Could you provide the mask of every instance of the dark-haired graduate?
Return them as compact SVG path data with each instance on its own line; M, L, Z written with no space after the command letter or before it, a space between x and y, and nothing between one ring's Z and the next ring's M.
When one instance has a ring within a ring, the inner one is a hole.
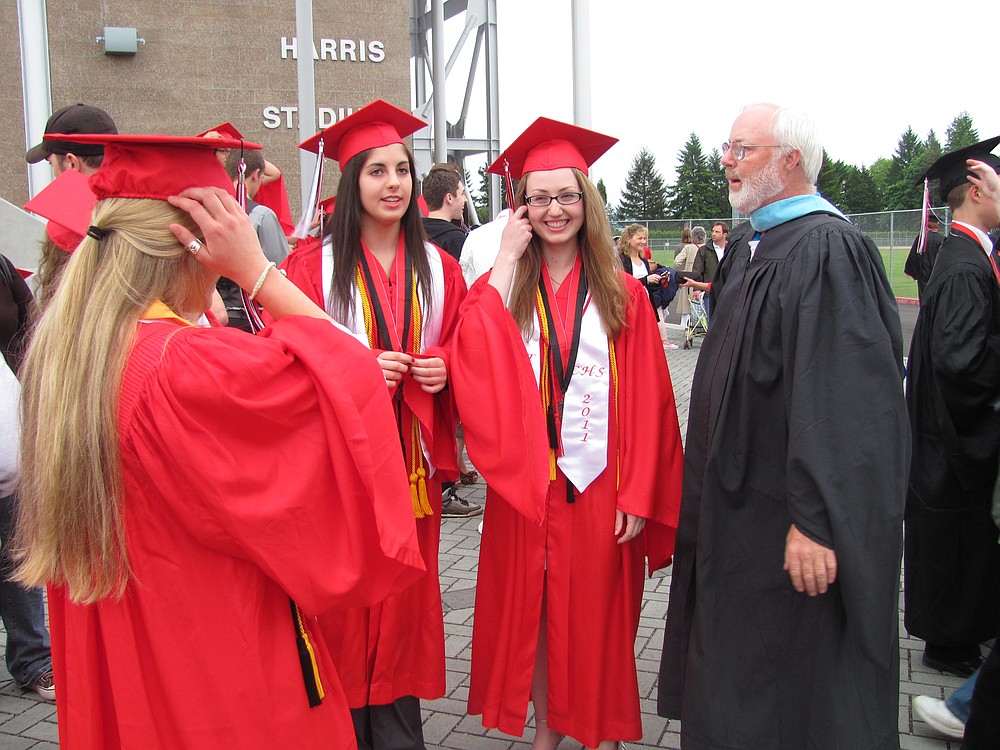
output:
M520 180L493 270L472 286L456 334L451 373L470 457L487 481L488 501L481 548L473 640L469 711L483 716L483 724L517 736L523 734L529 699L535 708L534 750L554 750L566 735L591 748L609 749L642 736L634 647L643 593L644 557L653 571L671 560L680 499L682 451L671 383L655 319L642 283L622 271L599 193L588 177L588 167L615 143L615 139L571 125L539 117L490 168Z
M23 372L22 500L18 524L18 581L33 586L47 583L61 748L177 750L325 747L352 750L356 743L343 692L314 618L333 607L371 604L420 576L422 566L412 515L397 503L406 486L383 379L364 347L342 331L267 261L248 218L233 196L233 184L204 138L79 134L74 140L105 144L103 166L89 181L98 203L33 337ZM276 321L258 335L192 325L206 309L220 273L238 282ZM253 147L224 139L227 148Z
M444 627L438 575L438 555L442 498L441 481L457 478L454 406L448 385L450 339L466 289L458 262L426 241L421 219L413 157L402 140L426 123L379 99L302 143L301 148L316 152L338 161L342 172L333 212L324 221L321 243L292 253L284 264L289 277L334 318L366 343L382 368L388 387L383 397L391 398L410 482L410 494L402 499L412 506L427 574L410 588L374 607L331 613L321 618L321 626L331 648L351 706L359 747L377 750L419 750L424 748L419 700L440 698L445 692Z

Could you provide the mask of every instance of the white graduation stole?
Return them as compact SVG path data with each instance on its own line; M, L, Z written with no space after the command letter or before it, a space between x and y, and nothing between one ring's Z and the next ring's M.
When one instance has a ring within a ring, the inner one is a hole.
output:
M607 458L612 380L608 341L596 306L588 293L581 321L581 332L575 367L565 394L560 435L564 454L557 458L558 467L581 494L607 466ZM524 341L537 383L540 387L540 324L536 316L530 335Z
M418 283L418 292L420 303L422 320L421 339L421 353L440 342L443 318L444 292L444 279L443 264L439 253L432 245L424 243L431 274L431 290L425 290ZM369 348L368 334L365 328L363 307L360 295L356 286L352 285L353 317L342 324L349 333ZM334 264L332 242L328 236L323 242L321 255L322 269L323 299L327 314L333 315L329 302L331 293ZM428 447L421 430L421 445L425 460L429 468L428 476L433 476L435 469L430 460Z

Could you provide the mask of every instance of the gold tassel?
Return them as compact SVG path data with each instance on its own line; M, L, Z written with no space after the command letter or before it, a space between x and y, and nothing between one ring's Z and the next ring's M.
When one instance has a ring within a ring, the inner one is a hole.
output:
M549 477L550 481L554 481L556 478L556 469L557 465L556 458L556 453L554 449L550 449L549 454Z
M418 495L418 478L416 473L411 473L409 479L411 504L415 517L419 519L424 517L424 515Z
M429 516L433 515L433 510L430 505L426 483L426 471L422 466L417 470L418 482L418 494L421 506L421 510L425 516Z

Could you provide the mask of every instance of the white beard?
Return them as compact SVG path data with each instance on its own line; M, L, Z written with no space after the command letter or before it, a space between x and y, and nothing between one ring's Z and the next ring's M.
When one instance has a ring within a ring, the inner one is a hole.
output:
M778 168L778 159L774 159L750 179L741 181L740 189L735 191L730 188L729 199L732 207L741 213L747 215L772 201L785 187L781 180Z

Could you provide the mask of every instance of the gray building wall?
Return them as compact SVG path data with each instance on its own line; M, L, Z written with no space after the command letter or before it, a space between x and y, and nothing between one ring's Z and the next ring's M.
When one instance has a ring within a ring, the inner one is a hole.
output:
M266 157L284 171L293 213L300 211L298 119L286 109L297 105L296 62L287 47L295 37L295 3L291 0L199 0L195 2L153 0L46 0L53 110L78 101L107 109L121 132L194 135L228 119L249 139L264 145ZM329 120L380 97L406 109L410 108L409 11L407 0L334 0L313 3L314 43L321 58L315 61L316 104ZM0 197L20 207L28 198L24 153L25 133L16 2L0 2L0 20L6 32L0 37L0 127L6 135L0 143ZM145 42L132 57L105 56L103 45L95 41L105 26L135 27ZM327 163L323 196L333 194L339 173L332 161Z

